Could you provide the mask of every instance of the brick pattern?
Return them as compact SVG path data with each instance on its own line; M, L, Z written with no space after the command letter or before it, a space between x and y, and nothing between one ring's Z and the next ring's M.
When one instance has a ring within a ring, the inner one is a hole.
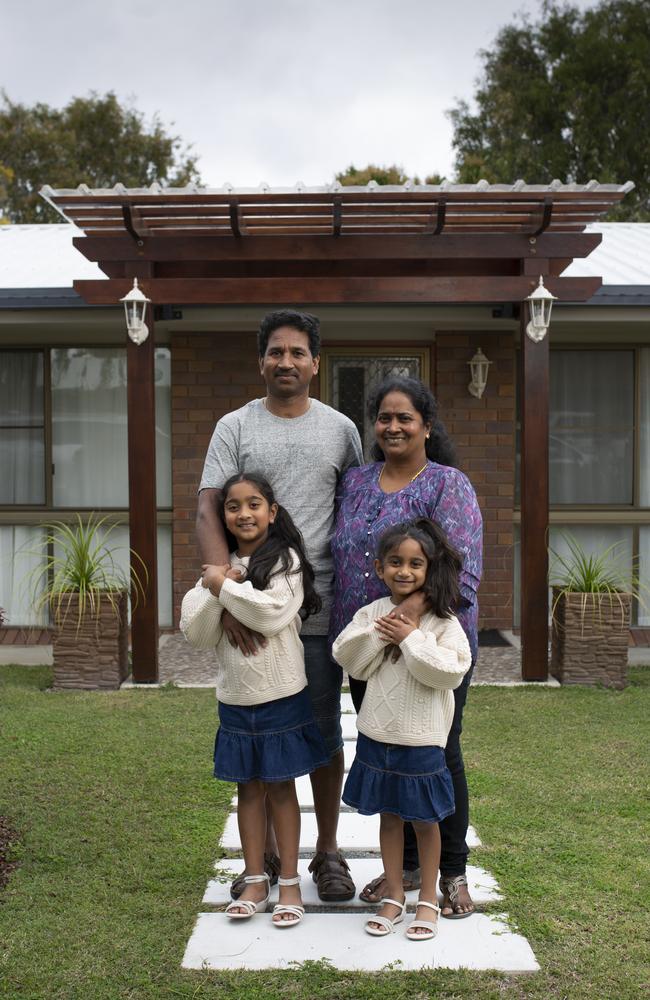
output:
M511 628L513 616L513 516L515 461L515 352L513 334L446 332L436 334L436 393L439 404L439 414L457 448L460 467L468 476L476 489L484 520L484 570L480 596L480 628ZM491 363L487 385L482 399L476 399L469 394L467 387L470 378L468 362L480 345Z
M171 346L173 530L172 547L173 560L174 624L178 624L183 594L196 583L199 567L198 551L195 539L196 492L200 479L205 455L216 421L228 412L263 394L257 359L256 339L254 334L186 334L173 336Z

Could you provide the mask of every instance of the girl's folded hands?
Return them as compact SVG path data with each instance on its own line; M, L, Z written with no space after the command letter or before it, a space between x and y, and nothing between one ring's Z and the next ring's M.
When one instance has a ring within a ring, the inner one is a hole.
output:
M398 609L392 614L396 614L396 617L386 616L376 619L375 627L381 637L384 641L398 645L419 625L419 621L409 617Z

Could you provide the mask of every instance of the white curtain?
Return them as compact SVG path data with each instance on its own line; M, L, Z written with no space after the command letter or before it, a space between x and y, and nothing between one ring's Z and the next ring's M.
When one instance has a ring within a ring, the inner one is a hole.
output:
M44 465L43 360L41 351L1 351L0 356L0 470L0 504L42 504L45 500Z
M64 507L110 508L128 507L128 463L126 373L126 351L118 348L52 350L52 416L54 505ZM155 355L156 414L157 502L159 506L171 506L171 422L169 349L159 348Z
M4 608L6 625L13 627L47 624L47 612L36 613L33 608L33 599L38 596L38 591L34 592L30 585L33 579L30 575L35 568L41 564L41 557L37 554L42 536L41 528L17 526L0 526L0 607Z
M633 500L634 406L634 353L630 351L558 351L551 353L550 390L550 499L552 504L631 504Z
M640 599L638 607L638 624L643 627L650 627L650 527L640 527L639 536L639 562L638 567L640 587Z
M172 625L172 565L171 556L172 536L171 525L160 525L157 530L158 595L159 625L164 627ZM114 556L115 567L119 569L128 576L130 565L129 542L129 530L127 525L119 524L110 533L108 544L111 550L116 550ZM103 536L101 530L98 534L98 540Z
M639 449L640 499L640 507L650 507L650 348L644 348L639 353L640 412Z

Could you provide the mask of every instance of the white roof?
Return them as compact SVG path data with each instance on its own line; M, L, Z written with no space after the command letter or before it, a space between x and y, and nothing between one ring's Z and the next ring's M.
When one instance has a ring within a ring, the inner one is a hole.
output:
M97 264L87 260L72 244L73 237L83 235L76 227L69 224L0 225L0 289L16 289L71 288L74 279L106 279ZM564 277L602 276L604 285L650 285L650 223L598 223L587 226L587 232L603 232L603 241L588 258L575 260L564 273Z
M596 232L604 234L602 242L587 258L574 260L564 272L563 276L571 277L602 276L603 285L650 285L650 223L620 223L594 223L587 225L586 232Z
M14 289L71 288L74 279L97 279L106 277L97 264L89 261L73 246L72 237L85 235L78 229L70 224L34 224L30 225L0 225L0 289Z

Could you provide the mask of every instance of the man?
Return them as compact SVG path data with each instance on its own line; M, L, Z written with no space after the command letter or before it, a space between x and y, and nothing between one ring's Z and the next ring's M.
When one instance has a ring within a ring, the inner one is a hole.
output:
M320 352L319 319L309 314L283 309L264 316L258 335L259 369L266 385L266 396L224 416L217 424L206 457L200 488L197 521L197 536L203 564L222 564L228 561L228 551L222 527L216 513L217 492L231 475L245 471L259 471L269 480L279 503L286 507L303 535L308 556L316 573L316 588L324 602L322 612L304 622L302 634L309 691L315 717L330 756L330 763L311 774L318 834L316 854L309 867L324 902L346 901L354 897L355 889L347 863L338 850L336 836L344 769L340 711L341 668L329 656L327 637L333 578L329 541L333 523L335 493L340 478L347 469L362 463L362 447L356 427L348 418L309 396L310 381L319 370ZM250 655L265 638L249 630L225 612L222 621L230 642ZM276 882L279 869L274 832L268 821L265 864L272 880ZM243 887L237 879L231 890L236 896Z

